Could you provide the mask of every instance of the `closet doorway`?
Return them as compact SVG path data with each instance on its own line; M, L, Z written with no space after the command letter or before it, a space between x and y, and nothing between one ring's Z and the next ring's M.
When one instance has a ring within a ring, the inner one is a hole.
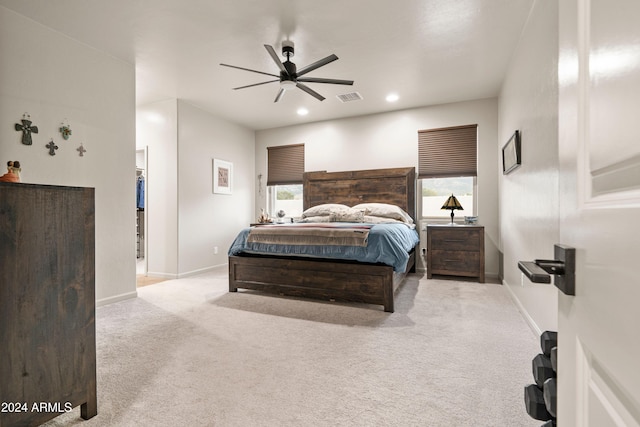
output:
M136 235L136 274L138 286L141 286L147 274L148 266L146 254L147 252L146 237L147 233L146 220L146 192L147 148L136 150Z

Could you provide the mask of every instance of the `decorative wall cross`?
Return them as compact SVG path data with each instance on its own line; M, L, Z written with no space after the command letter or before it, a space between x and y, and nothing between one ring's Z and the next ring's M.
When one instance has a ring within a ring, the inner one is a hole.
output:
M22 140L22 144L27 145L32 145L32 140L31 133L38 133L38 126L32 126L32 122L29 120L31 115L25 113L21 120L22 124L15 124L15 131L23 131Z
M64 140L68 140L70 137L72 133L72 132L69 125L67 124L62 124L60 128L59 129Z
M49 149L49 153L52 157L53 156L57 153L54 152L59 148L54 142L52 138L51 141L45 146Z
M87 151L83 146L81 142L80 148L79 146L76 150L79 151L79 156L82 157L85 155L83 154Z

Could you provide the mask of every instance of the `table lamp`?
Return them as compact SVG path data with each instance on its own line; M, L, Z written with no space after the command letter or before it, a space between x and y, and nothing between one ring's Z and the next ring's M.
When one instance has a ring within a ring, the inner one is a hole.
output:
M453 225L454 214L454 210L463 210L463 208L459 202L453 194L446 200L446 201L441 208L441 209L445 210L451 210L451 222Z

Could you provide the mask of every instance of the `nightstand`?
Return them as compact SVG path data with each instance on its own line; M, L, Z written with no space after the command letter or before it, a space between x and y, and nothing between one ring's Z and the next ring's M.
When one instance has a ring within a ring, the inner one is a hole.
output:
M479 225L427 225L427 278L431 279L433 274L442 275L472 277L476 277L480 283L484 283L485 279L484 242L484 227Z

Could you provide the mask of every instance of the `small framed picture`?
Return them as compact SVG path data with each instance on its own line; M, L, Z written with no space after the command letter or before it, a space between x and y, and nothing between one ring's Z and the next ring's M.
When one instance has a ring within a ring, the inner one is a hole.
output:
M233 172L233 164L224 160L214 159L213 162L213 193L220 194L232 194Z
M502 150L503 174L507 174L517 168L521 165L521 146L520 135L518 129L514 133L503 147Z

